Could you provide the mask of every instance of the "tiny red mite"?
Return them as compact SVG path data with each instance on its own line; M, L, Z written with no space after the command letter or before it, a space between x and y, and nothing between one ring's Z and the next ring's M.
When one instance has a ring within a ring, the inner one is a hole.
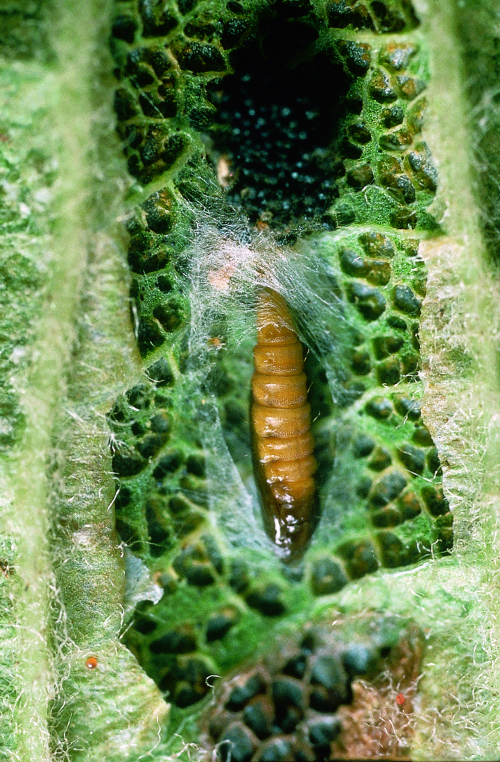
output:
M91 656L86 659L86 667L91 670L94 669L98 666L98 661L96 657L95 656Z
M254 470L261 498L266 532L276 545L283 560L288 562L299 560L312 534L316 521L316 486L313 476L317 468L313 453L314 443L310 428L310 406L307 400L307 383L303 368L303 348L298 338L290 312L284 299L275 290L265 289L260 296L257 312L257 343L254 349L254 373L252 379L251 421Z

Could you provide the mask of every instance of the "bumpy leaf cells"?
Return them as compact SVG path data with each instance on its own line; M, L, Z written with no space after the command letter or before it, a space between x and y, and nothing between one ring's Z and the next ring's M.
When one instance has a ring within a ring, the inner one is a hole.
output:
M334 631L328 626L307 627L285 641L278 653L274 651L224 679L216 691L215 700L202 724L204 746L212 749L217 746L219 759L276 760L326 760L349 758L353 743L348 730L351 710L356 728L355 738L360 739L368 735L374 740L369 749L375 758L408 759L411 724L407 717L419 672L424 642L417 626L411 621L375 617L360 619L354 629L350 621L338 623ZM387 713L388 700L398 707L398 697L407 707L401 724L399 709L391 712L391 732L373 722L375 705L381 718ZM368 702L363 702L363 691L369 695ZM405 693L396 694L396 687Z
M421 415L419 319L426 286L426 268L419 254L419 240L440 231L432 210L438 177L423 136L428 70L415 12L408 0L326 0L276 0L272 2L119 0L111 38L117 80L115 110L129 170L143 189L143 201L128 220L133 320L144 367L143 380L121 395L108 415L117 483L116 524L122 540L151 570L163 593L160 602L140 602L126 642L175 707L174 723L209 694L208 675L228 673L256 652L262 634L299 610L306 619L311 600L334 595L350 582L380 570L404 567L452 548L452 519L443 490L439 454ZM304 558L286 569L265 534L252 481L250 390L259 296L268 287L276 289L291 315L305 349L318 511ZM241 265L226 259L215 274L206 272L208 229L212 248L237 247ZM266 242L252 279L235 289L232 284L243 277L245 251L259 251L259 241ZM333 741L338 727L334 713L308 735ZM319 273L298 299L300 260ZM266 758L252 733L245 760ZM264 251L272 245L280 270L278 276ZM273 683L269 694L276 703L280 688ZM250 738L247 726L230 732ZM206 731L214 741L227 730ZM243 518L253 530L239 528ZM196 287L202 272L205 289Z

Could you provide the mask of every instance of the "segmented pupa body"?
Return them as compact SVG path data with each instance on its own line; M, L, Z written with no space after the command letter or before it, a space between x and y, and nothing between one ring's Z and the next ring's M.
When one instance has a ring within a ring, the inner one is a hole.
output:
M296 332L290 312L284 299L274 290L266 289L260 294L257 312L257 343L254 349L254 373L252 379L251 421L254 470L261 498L265 529L284 561L294 561L299 559L311 536L316 522L317 498L314 476L317 466L313 453L314 443L310 429L311 421L310 405L307 400L307 380L304 372L303 349Z

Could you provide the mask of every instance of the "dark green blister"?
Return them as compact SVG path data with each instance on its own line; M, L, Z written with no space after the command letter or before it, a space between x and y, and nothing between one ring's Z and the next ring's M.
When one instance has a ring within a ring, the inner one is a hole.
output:
M443 490L439 455L421 414L419 323L426 286L426 267L419 255L419 242L440 232L432 205L438 179L423 135L428 75L417 15L409 2L235 2L158 2L117 2L111 41L118 82L115 99L119 135L142 201L128 220L132 304L137 343L144 362L144 379L118 398L108 416L117 486L116 524L123 542L147 565L163 594L160 600L139 603L125 641L177 709L177 719L209 694L208 676L228 672L262 648L262 637L291 621L306 622L317 598L334 595L366 574L409 566L452 549L452 520ZM262 527L251 484L249 393L255 292L272 277L291 306L305 348L316 449L320 520L302 562L288 569L279 561Z

